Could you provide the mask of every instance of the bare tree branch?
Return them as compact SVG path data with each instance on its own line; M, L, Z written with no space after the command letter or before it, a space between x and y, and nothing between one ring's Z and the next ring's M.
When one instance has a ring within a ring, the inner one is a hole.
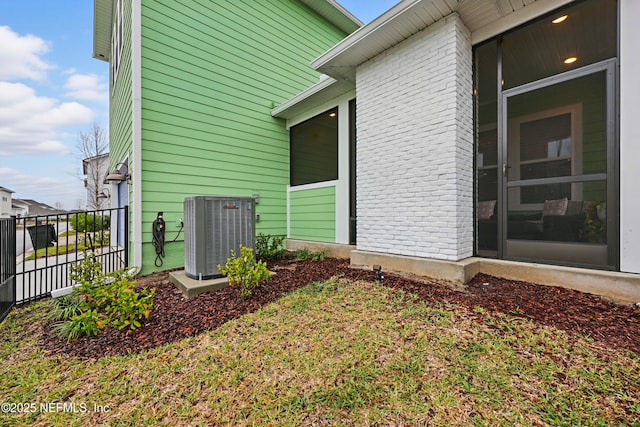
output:
M104 130L95 122L90 129L84 132L80 132L78 136L77 150L82 157L84 181L87 192L87 209L96 210L105 207L107 199L98 197L101 193L104 187L103 180L105 171L108 167L109 160L108 155L108 140Z

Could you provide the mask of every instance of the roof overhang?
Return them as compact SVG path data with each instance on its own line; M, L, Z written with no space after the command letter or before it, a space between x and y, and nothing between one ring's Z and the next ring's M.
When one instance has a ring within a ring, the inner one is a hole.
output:
M108 62L110 57L111 34L112 26L112 12L113 0L94 0L93 42L93 58L94 58Z
M446 17L456 13L472 33L472 43L476 44L524 23L536 16L540 16L574 0L415 0L403 0L370 23L360 28L317 58L311 64L314 69L340 80L355 81L355 68L361 64Z
M362 22L336 1L332 0L302 0L300 1L346 33L351 34L359 28L363 26Z
M321 105L346 93L355 89L355 87L352 83L345 81L339 81L327 76L322 76L320 82L302 92L273 109L271 113L274 117L287 119L291 119L317 106Z
M93 50L93 57L108 62L110 57L110 51L112 24L112 20L113 0L94 0ZM301 0L301 2L310 8L346 33L351 34L363 25L362 22L334 0Z

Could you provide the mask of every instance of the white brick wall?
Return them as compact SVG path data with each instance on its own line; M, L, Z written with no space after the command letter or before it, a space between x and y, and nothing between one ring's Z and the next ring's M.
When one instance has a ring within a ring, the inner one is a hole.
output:
M357 102L357 248L363 250L458 261L472 255L473 241L472 205L473 183L472 51L469 31L454 13L358 67L356 76Z

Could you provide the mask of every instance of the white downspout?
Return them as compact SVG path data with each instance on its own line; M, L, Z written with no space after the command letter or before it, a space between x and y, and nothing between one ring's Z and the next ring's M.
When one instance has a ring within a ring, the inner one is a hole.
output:
M141 188L142 178L141 173L142 169L141 148L142 141L141 134L141 40L141 0L132 0L131 63L132 93L132 167L131 173L132 177L132 190L133 196L131 214L132 218L133 258L133 265L142 268L142 193Z

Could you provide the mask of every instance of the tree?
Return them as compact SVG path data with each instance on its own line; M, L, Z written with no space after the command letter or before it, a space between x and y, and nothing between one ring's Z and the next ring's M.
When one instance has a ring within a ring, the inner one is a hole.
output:
M102 196L104 186L103 182L108 170L109 164L108 139L103 129L98 124L94 123L90 129L84 132L79 132L78 139L77 148L82 158L84 181L85 188L87 189L87 208L91 210L96 210L108 206L107 199Z

